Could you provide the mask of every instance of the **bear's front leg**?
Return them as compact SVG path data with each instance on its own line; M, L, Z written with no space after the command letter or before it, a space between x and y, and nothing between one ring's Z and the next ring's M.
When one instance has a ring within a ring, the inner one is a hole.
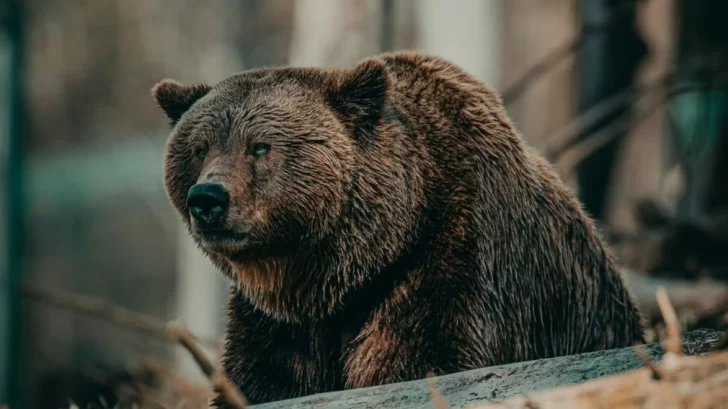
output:
M324 345L317 336L320 331L307 326L295 325L282 322L253 307L243 295L234 290L229 302L229 320L223 359L223 367L225 374L239 389L251 404L256 404L293 398L333 390L342 384L335 370L336 359L331 359ZM215 408L232 409L222 396L217 396L213 403Z
M449 291L450 286L433 281L416 289L410 284L398 286L393 293L374 313L358 335L348 346L344 359L345 387L358 388L425 378L430 374L439 375L483 367L494 360L492 351L485 347L494 340L487 333L483 318L485 314L473 300L482 300L483 296L478 294L477 286L467 289L461 288L456 291Z

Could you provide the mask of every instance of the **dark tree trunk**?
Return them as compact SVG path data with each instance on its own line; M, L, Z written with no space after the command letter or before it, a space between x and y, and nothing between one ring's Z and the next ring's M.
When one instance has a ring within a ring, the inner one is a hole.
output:
M586 38L577 56L577 64L579 71L579 92L578 97L579 111L584 112L604 100L632 86L635 70L646 53L646 48L635 29L635 2L631 0L580 0L579 4L582 26L598 25L605 19L614 19L607 29L586 32ZM622 138L616 138L614 142L609 143L594 153L578 167L578 181L580 198L591 215L601 222L605 214L606 196L611 179L612 167ZM602 121L584 132L580 137L587 138L598 129L611 124L615 121L629 121L629 105L624 105L617 108Z

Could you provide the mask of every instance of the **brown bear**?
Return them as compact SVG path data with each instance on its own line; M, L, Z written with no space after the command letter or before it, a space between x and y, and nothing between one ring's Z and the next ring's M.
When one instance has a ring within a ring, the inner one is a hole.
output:
M399 382L494 365L627 346L644 341L639 313L622 282L609 250L578 202L544 160L528 149L508 118L498 96L477 79L443 58L401 51L367 59L349 70L281 67L254 69L230 77L215 85L185 85L167 79L154 86L152 93L173 124L165 161L165 184L168 196L204 253L233 281L223 364L226 373L253 404L330 391Z

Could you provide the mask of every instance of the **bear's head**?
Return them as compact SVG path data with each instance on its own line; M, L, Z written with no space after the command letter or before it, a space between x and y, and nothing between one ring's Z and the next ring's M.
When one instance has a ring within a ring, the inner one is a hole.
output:
M214 86L181 84L167 79L154 86L152 94L171 122L172 129L166 151L164 181L169 198L200 248L217 264L258 307L283 319L294 320L331 314L347 293L366 280L364 271L385 263L400 250L391 244L379 244L378 240L387 240L387 218L404 218L397 208L374 220L353 213L373 211L366 206L386 195L391 196L392 205L405 207L407 192L382 162L376 175L357 177L362 166L369 166L365 152L376 154L376 140L381 130L391 84L386 67L380 60L364 60L352 70L325 70L309 68L270 68L247 71L228 78ZM376 260L351 252L359 253L370 251L377 256Z

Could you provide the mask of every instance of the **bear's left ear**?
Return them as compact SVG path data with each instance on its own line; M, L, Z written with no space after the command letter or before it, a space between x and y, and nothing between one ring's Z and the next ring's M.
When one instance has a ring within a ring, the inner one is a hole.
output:
M211 87L207 85L197 84L199 85L185 85L170 79L165 79L155 85L151 91L152 95L158 104L169 118L171 126L174 126L185 112L198 100L204 96L210 91Z
M382 61L374 59L369 59L361 62L352 70L346 73L339 83L329 93L327 97L329 103L335 111L339 113L345 125L352 133L357 140L363 143L370 142L375 135L377 126L382 116L390 86L390 80L387 69Z

